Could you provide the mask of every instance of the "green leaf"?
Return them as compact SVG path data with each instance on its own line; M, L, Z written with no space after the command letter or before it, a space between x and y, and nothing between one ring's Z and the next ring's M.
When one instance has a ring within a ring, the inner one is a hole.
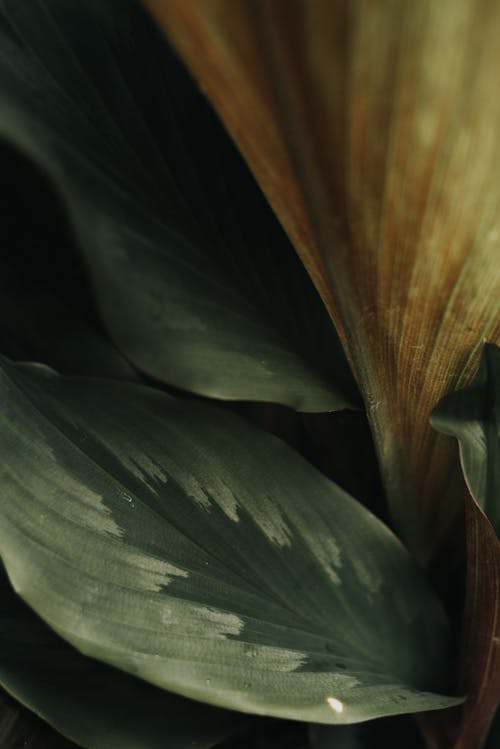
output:
M496 715L491 727L486 744L486 749L497 749L500 745L500 709Z
M393 717L352 726L333 726L311 725L310 730L310 739L311 749L381 749L381 747L403 747L407 749L424 749L424 744L415 721L404 715L403 717Z
M118 352L81 317L48 290L4 263L0 263L0 352L18 360L40 361L65 374L78 374L132 380L137 379L137 375Z
M0 403L1 490L0 495L0 552L15 589L55 631L85 653L182 695L241 711L329 723L361 721L378 716L445 707L461 700L433 693L444 688L448 631L443 611L418 567L392 533L377 519L284 444L218 408L165 395L147 387L120 382L60 377L43 367L15 367L5 362L1 368Z
M500 534L500 348L487 343L484 347L479 372L471 388L449 394L442 400L432 416L432 424L437 430L454 437L459 441L461 461L468 486L473 496L486 513L496 531Z
M331 726L313 725L310 729L310 743L312 749L367 749L367 746L360 734L358 726Z
M172 54L144 10L134 0L74 0L69 11L66 0L0 0L0 131L44 165L66 202L84 254L101 313L118 347L143 371L179 387L217 398L274 401L307 411L333 410L360 405L354 382L330 320L305 271L241 159L205 101Z
M65 736L89 749L166 749L209 748L241 726L242 718L236 714L200 704L163 691L82 655L52 632L13 592L4 573L0 572L0 684L19 700L50 723Z
M75 749L76 745L63 737L9 696L5 691L0 688L0 746L4 749L19 749L23 748L38 749Z

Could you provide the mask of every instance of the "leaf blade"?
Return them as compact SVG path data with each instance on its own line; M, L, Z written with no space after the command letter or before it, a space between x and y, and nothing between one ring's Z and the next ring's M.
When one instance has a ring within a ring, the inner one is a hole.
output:
M157 689L83 656L60 639L20 601L11 588L3 572L0 581L0 683L15 697L68 738L89 749L163 749L166 742L173 749L187 749L195 745L207 749L241 727L241 717L189 701Z
M182 695L242 711L323 722L354 722L381 715L443 707L461 700L425 691L441 683L447 630L443 612L416 565L392 534L368 512L278 440L248 426L233 415L130 384L60 378L49 371L4 366L2 380L2 523L0 529L0 552L16 590L56 631L85 653ZM425 646L427 661L418 652Z
M432 416L432 425L438 430L457 439L459 444L462 467L471 493L487 515L498 534L500 525L500 347L485 343L478 374L469 388L449 394L439 404Z
M0 94L2 102L1 131L44 165L65 200L85 258L103 318L117 344L140 369L161 380L210 397L281 402L298 409L318 411L360 406L356 387L317 294L254 183L206 103L163 43L149 19L134 0L80 3L70 17L60 0L38 0L28 5L4 0L1 6L3 25L0 52Z

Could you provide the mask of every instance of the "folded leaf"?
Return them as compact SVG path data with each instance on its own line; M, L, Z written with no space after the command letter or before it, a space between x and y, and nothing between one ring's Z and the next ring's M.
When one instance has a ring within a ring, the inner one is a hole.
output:
M440 604L415 563L391 532L378 520L284 444L220 409L173 398L143 386L103 380L64 379L44 367L17 368L3 363L0 390L0 552L14 588L50 626L82 652L183 695L241 711L329 723L362 721L377 716L448 706L461 700L434 693L445 688L448 629Z
M500 512L499 411L498 406L500 394L500 351L497 347L485 345L479 372L471 388L448 395L441 402L432 417L433 427L458 439L462 466L469 489L464 494L467 544L467 589L459 672L460 688L469 695L464 705L438 715L425 716L424 723L431 748L445 746L454 749L471 749L482 747L500 699L500 546L498 535ZM496 531L490 519L496 524Z
M58 731L87 749L168 749L186 749L211 747L241 726L241 716L187 700L158 689L82 655L58 637L14 594L2 571L0 578L0 684L27 706L54 726Z
M500 531L500 348L486 344L483 353L480 368L476 378L470 388L449 394L440 403L432 417L432 425L440 431L456 438L459 443L461 460L465 476L472 495L485 512L499 535Z
M359 405L356 387L324 307L283 232L212 111L172 54L148 17L134 0L78 0L69 6L62 0L0 1L0 132L37 159L48 171L66 204L84 254L102 315L116 344L139 369L177 386L213 397L273 401L308 411L323 411Z
M429 426L429 416L443 394L471 383L484 339L500 344L499 208L500 204L500 99L497 95L500 60L500 5L486 0L457 0L367 3L360 0L204 0L145 0L213 102L237 142L309 270L337 326L366 403L375 438L392 515L405 542L427 563L460 511L461 481L452 446Z
M421 722L429 749L482 749L499 702L500 690L500 543L490 522L472 496L467 492L465 498L467 545L467 585L461 648L458 673L460 690L467 693L467 700L463 705L456 708L422 716Z

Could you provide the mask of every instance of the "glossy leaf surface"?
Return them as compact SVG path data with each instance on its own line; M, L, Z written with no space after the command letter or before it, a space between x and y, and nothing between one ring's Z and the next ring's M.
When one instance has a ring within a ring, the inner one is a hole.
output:
M19 700L54 726L58 731L87 749L168 749L207 749L238 728L242 721L241 716L173 695L84 656L58 637L16 596L2 571L0 578L0 684Z
M443 707L458 701L433 692L445 688L447 628L441 607L422 574L397 539L377 519L278 440L217 408L168 397L151 389L126 383L61 378L46 368L16 368L6 362L2 365L0 443L2 457L0 551L15 590L62 636L84 652L182 695L243 711L322 722L355 722L382 715Z
M304 269L244 165L210 108L175 58L145 12L135 0L79 0L69 5L63 0L1 0L0 5L0 132L34 157L48 171L67 206L86 261L102 315L117 346L144 372L179 387L218 398L275 401L306 411L334 410L360 404L350 372L326 313Z

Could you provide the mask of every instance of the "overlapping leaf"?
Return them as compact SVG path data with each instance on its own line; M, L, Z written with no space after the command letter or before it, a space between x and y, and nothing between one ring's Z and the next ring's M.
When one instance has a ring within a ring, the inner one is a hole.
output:
M19 747L30 747L30 749L75 749L75 745L54 731L45 723L41 721L6 694L4 690L0 690L0 746L4 749L19 749Z
M467 588L459 676L462 689L468 692L467 701L459 708L426 717L423 724L430 739L456 749L469 749L483 746L493 717L498 707L500 692L500 544L498 540L498 526L500 491L499 434L500 350L492 345L485 345L478 375L469 389L449 394L440 403L432 418L433 425L441 431L456 438L459 443L461 461L468 489L464 494L467 546Z
M500 348L486 343L484 350L478 375L470 388L452 393L444 398L433 415L432 424L438 430L459 440L461 459L466 479L471 492L478 503L484 510L498 534L500 530Z
M417 566L392 534L377 519L277 439L259 431L220 409L171 398L145 387L101 380L62 379L46 368L19 368L3 363L0 396L1 511L0 552L16 591L61 635L85 653L183 695L243 711L322 722L354 722L382 715L443 707L458 701L433 692L442 690L448 634L443 612Z
M63 734L87 749L165 749L190 749L194 746L204 749L212 746L237 728L242 721L236 714L206 706L165 692L82 655L58 637L22 603L9 586L2 570L0 576L0 684L26 705L53 725Z
M430 428L429 416L443 394L471 383L484 339L500 345L499 205L500 194L500 99L497 95L500 60L500 5L486 0L430 0L366 3L361 0L298 0L292 3L279 0L145 0L221 115L306 264L336 324L357 377L371 423L393 520L405 542L426 565L452 527L460 510L461 479L452 444Z
M170 53L159 33L135 0L78 0L69 7L65 0L1 0L0 5L0 131L30 153L48 170L68 207L88 265L101 312L116 343L140 369L177 386L215 397L275 401L304 410L332 410L358 404L356 389L329 319L299 260L225 133L199 92Z

